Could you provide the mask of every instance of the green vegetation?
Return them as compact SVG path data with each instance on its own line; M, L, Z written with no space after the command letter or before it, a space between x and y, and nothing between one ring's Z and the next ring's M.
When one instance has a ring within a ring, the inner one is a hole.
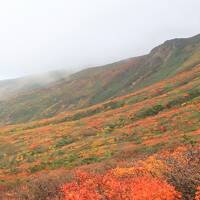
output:
M74 140L71 138L66 136L64 137L57 142L55 146L55 147L60 148L58 147L62 147L69 144L73 143Z
M163 110L164 110L164 106L162 105L154 105L154 106L147 108L149 107L141 109L135 116L137 119L141 119L149 116L153 116L156 115Z

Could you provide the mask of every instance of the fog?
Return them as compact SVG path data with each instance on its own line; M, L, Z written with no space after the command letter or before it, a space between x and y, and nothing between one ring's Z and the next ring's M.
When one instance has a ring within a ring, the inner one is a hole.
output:
M166 40L178 37L188 37L200 33L200 11L200 0L167 0L163 1L159 0L16 0L0 0L0 79L13 78L30 74L41 73L52 70L62 69L66 69L70 71L76 71L83 68L109 63L115 61L148 53L152 48Z

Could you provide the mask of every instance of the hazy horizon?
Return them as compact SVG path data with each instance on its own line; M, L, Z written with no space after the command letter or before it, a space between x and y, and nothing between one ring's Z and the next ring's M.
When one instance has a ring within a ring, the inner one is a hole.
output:
M119 0L95 0L91 1L87 0L83 1L79 0L68 1L62 0L28 0L9 0L0 2L0 55L0 80L13 78L55 70L64 69L71 71L76 71L83 68L97 66L117 61L131 57L139 56L148 53L151 49L169 39L190 37L200 33L199 21L200 19L200 14L198 10L200 6L200 0L176 0L168 2L162 2L158 0L154 0L153 3L148 0L124 0L123 3Z

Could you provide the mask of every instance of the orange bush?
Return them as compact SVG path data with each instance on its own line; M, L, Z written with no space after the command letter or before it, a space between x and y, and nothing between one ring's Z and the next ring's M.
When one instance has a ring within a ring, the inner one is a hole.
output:
M68 183L62 186L61 190L64 196L62 200L101 200L105 199L112 200L144 200L146 199L151 200L155 199L164 200L177 200L181 198L181 194L176 191L174 187L163 181L156 178L144 176L135 178L129 177L121 178L113 176L112 173L108 173L102 176L100 175L92 175L88 173L78 172L74 181L75 182Z
M195 195L195 200L200 200L200 186L198 186L197 188L196 197Z

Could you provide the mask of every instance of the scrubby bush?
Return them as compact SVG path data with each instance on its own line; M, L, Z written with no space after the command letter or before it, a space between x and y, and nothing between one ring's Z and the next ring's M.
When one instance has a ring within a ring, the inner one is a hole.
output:
M160 111L164 110L164 106L159 104L157 105L155 105L151 107L145 108L144 108L138 112L135 116L137 119L141 119L146 117L151 116L157 115Z
M62 138L56 143L55 147L56 146L57 147L61 147L72 143L75 141L71 138L66 136Z
M61 199L61 195L60 188L63 184L65 182L70 178L70 175L67 176L66 174L64 175L58 174L50 175L46 174L48 175L40 175L39 177L35 178L33 178L26 183L23 183L23 184L16 187L15 190L11 192L8 199L17 200L57 200ZM6 199L5 195L3 199Z
M200 185L200 150L196 149L191 149L191 150L180 153L175 157L174 156L170 156L167 161L168 165L169 165L170 169L166 175L170 183L174 185L183 195L183 199L187 200L190 199L194 199L197 186Z

